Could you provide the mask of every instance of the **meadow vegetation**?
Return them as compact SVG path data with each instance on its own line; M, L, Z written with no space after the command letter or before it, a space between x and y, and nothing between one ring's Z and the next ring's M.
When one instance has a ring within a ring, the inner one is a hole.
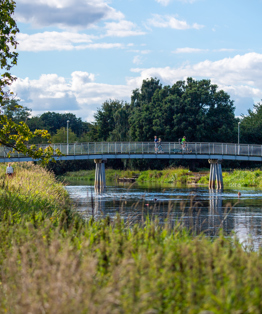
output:
M174 227L170 223L161 224L156 220L142 222L130 225L128 221L124 222L120 217L97 219L93 217L86 221L73 212L73 207L61 183L57 183L53 175L36 166L26 164L15 167L16 177L8 180L1 174L0 231L0 313L146 313L260 313L262 305L262 266L261 251L253 252L252 245L244 247L233 237L225 237L222 232L212 241L203 235L197 236L177 223Z
M122 170L106 169L106 180L110 182L115 181L119 178L131 178L135 177L139 183L147 182L166 183L177 183L186 184L189 177L193 176L191 172L187 169L183 168L170 168L172 169L156 170L139 171L127 170ZM95 178L95 170L82 170L84 171L68 172L62 177L64 179L80 181L83 180L92 182Z
M184 185L189 184L193 181L189 180L198 174L197 173L193 173L187 169L181 167L179 168L175 168L160 170L135 171L129 170L122 170L106 169L106 181L109 182L115 181L119 178L130 178L135 177L138 183L151 182L162 184L164 183L177 184L182 184ZM257 187L262 188L262 171L258 169L253 170L243 170L223 171L223 181L225 186L232 187ZM82 170L84 171L68 172L61 178L66 180L79 181L83 180L86 181L93 182L95 177L95 170ZM196 183L200 185L208 186L209 178L209 171L206 171L207 175L199 176L198 182L196 179Z
M262 188L262 171L258 169L254 170L233 170L233 172L228 172L224 171L223 174L223 181L225 186L232 187L255 187ZM206 175L199 180L198 184L208 185L209 175Z

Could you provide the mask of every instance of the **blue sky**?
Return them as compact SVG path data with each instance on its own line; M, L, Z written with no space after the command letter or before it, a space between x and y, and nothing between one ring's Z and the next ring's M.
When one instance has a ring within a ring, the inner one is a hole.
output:
M18 0L15 16L20 32L17 37L19 54L18 65L12 69L12 73L18 77L12 88L24 105L32 109L33 116L48 111L71 112L87 121L93 121L93 115L103 102L109 99L129 101L133 89L140 87L144 78L157 77L165 85L173 85L176 81L190 77L197 79L208 79L230 94L235 103L237 116L247 113L247 109L252 108L254 104L262 99L262 44L260 39L261 25L262 0L230 0L116 0Z

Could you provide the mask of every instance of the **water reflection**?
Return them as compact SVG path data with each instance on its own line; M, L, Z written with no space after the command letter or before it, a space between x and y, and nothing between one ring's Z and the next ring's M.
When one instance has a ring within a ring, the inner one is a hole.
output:
M215 232L216 233L218 229L222 228L225 221L223 218L222 203L222 196L221 192L218 192L216 193L212 191L210 191L209 194L209 206L208 225L208 229L210 230L214 230Z
M151 217L157 217L160 223L164 223L167 218L170 223L174 224L178 222L196 233L205 232L208 236L213 237L217 235L222 228L226 234L235 233L242 242L246 241L252 236L256 241L256 247L258 247L261 237L261 226L262 222L261 203L262 193L260 190L242 189L240 199L238 196L238 190L228 189L223 192L211 191L205 188L182 188L170 187L164 188L157 186L143 186L133 185L132 187L120 186L108 186L104 193L99 193L94 190L93 186L70 186L66 187L71 197L75 202L77 210L85 219L93 215L97 218L108 216L114 218L118 212L124 220L130 219L133 222L139 222L146 219L147 214Z
M106 212L105 207L106 209L105 202L106 202L104 198L100 197L94 197L94 201L95 215L97 215L106 216ZM96 195L103 195L103 194L100 190L99 193Z

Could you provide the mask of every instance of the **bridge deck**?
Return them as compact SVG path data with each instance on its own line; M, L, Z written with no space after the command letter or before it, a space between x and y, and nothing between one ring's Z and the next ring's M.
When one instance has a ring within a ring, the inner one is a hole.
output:
M57 160L70 160L93 159L132 159L136 158L155 159L210 159L235 160L262 161L262 145L245 144L219 143L187 143L184 149L179 142L165 142L161 144L161 147L156 148L154 143L150 142L97 142L95 143L86 143L62 144L54 144L50 145L55 149L57 148L65 155L60 157L54 156ZM16 153L12 154L11 159L7 158L7 155L9 151L7 147L0 147L0 162L17 161L31 161L32 159L21 154ZM40 147L44 148L49 145L36 145Z

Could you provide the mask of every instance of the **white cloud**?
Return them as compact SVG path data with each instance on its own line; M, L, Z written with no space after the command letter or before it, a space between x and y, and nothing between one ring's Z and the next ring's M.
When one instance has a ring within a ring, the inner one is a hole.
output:
M141 86L143 80L152 77L157 77L165 84L173 84L177 81L186 79L188 77L192 77L196 79L200 79L204 78L211 79L212 83L217 84L222 89L228 92L236 102L237 109L235 114L239 115L243 112L244 113L248 108L252 107L253 102L259 101L262 97L262 54L254 53L249 53L244 55L237 55L232 58L227 58L213 62L208 60L192 65L184 65L178 68L172 68L168 67L162 68L158 68L140 69L138 68L131 70L135 73L140 73L140 76L129 79L128 83L134 86ZM246 102L242 102L244 98Z
M45 32L31 35L20 33L16 36L19 43L18 48L19 51L31 51L35 52L42 51L47 51L60 50L58 51L67 50L72 50L95 49L105 49L120 48L124 48L124 45L119 43L92 43L92 39L96 37L89 35L76 33L64 32Z
M184 3L193 3L197 1L198 0L177 0Z
M142 57L140 55L136 55L135 57L134 55L133 62L134 64L139 65L143 63Z
M156 2L157 2L165 6L166 6L172 2L172 0L156 0ZM196 1L197 0L177 0L184 3L192 3Z
M105 100L114 99L130 101L131 92L136 88L140 88L143 80L152 77L157 77L165 84L172 85L177 81L192 77L196 79L211 79L213 84L218 84L219 87L229 93L237 106L236 115L246 112L247 108L252 108L253 103L262 99L262 54L254 53L249 53L244 55L238 55L232 58L226 58L213 62L208 60L192 65L187 64L180 67L174 68L167 67L163 68L153 68L145 69L137 68L132 70L137 76L128 78L126 84L120 85L115 85L96 83L94 74L79 71L71 73L71 79L68 80L55 74L43 75L37 80L22 79L18 78L13 84L12 88L16 95L22 99L22 104L33 109L33 114L38 114L48 110L62 112L68 111L72 112L78 116L91 120L94 112Z
M148 54L152 52L149 50L143 50L142 49L141 54Z
M94 74L78 71L71 73L71 79L68 80L55 74L42 75L38 80L31 80L28 78L22 79L18 78L12 85L12 89L19 98L21 98L21 104L32 109L32 113L35 115L40 114L46 111L71 112L89 121L93 120L93 114L97 108L101 106L103 102L109 99L116 99L129 101L133 87L130 85L112 85L95 83L95 78Z
M135 24L129 21L123 20L122 20L118 22L111 22L105 23L106 35L104 36L108 36L123 37L132 36L145 35L146 33L139 30Z
M172 52L177 54L182 53L194 53L207 52L210 50L206 49L202 49L194 48L184 47L186 48L178 48L174 51Z
M216 52L231 52L235 51L235 49L225 48L220 48L222 49L213 50Z
M42 33L38 33L30 35L22 33L18 33L17 38L18 43L19 41L18 49L21 51L38 51L59 50L72 50L78 48L83 44L92 43L92 36L84 34L73 33L67 32L44 32Z
M123 49L125 46L123 44L119 43L92 43L94 44L90 44L82 47L81 49L111 49L116 48L121 49L119 48Z
M120 12L109 6L105 0L40 0L36 1L28 0L17 0L17 5L15 14L17 21L25 23L31 23L32 26L36 28L50 26L56 26L63 29L68 28L87 28L104 19L123 19L124 15Z
M166 6L172 1L170 0L157 0L155 1L165 6Z
M158 14L153 14L153 18L149 19L148 22L149 25L160 28L171 28L180 30L191 29L191 28L196 29L200 29L204 27L205 26L195 23L193 25L189 25L186 21L176 19L174 16L166 15L163 16Z

